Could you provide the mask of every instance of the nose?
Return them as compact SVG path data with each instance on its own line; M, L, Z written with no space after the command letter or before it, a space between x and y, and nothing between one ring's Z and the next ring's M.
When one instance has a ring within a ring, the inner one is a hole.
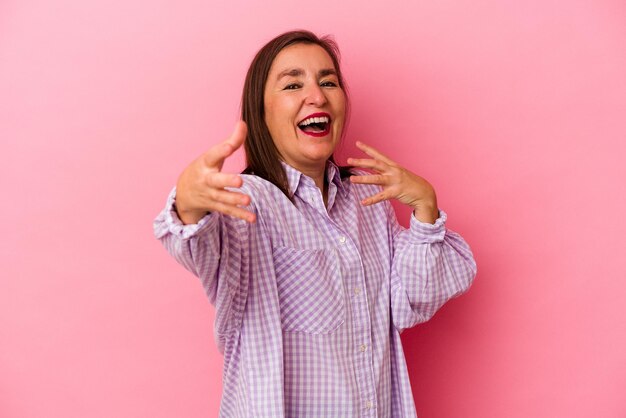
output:
M316 83L312 83L306 90L306 104L312 105L318 107L322 106L327 103L327 99L321 87Z

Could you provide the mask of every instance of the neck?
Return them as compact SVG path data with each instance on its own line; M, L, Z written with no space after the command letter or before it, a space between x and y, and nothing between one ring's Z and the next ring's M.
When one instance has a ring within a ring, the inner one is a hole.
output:
M313 180L315 184L320 190L322 194L325 204L327 203L328 188L326 178L326 166L320 168L300 170L303 174L309 177Z
M320 175L316 176L310 176L308 173L307 175L313 179L316 185L324 194L326 187L325 182L326 184L324 172Z
M325 164L321 166L303 167L297 167L293 164L292 166L308 177L312 179L318 188L323 191L324 189L324 185L326 174L326 166Z

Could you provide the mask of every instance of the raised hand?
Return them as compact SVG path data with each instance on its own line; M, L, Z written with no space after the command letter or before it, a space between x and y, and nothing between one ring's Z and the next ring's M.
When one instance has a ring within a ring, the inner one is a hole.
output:
M255 222L256 215L240 207L250 204L250 197L242 193L225 190L225 187L238 188L242 186L243 181L240 175L221 172L224 161L242 145L246 137L247 129L245 122L239 121L230 137L223 142L214 146L195 160L182 172L177 181L176 198L176 209L181 221L185 224L197 223L207 212L219 212L239 218L249 222Z
M423 178L402 167L372 147L357 141L356 146L372 158L364 159L349 158L347 161L349 165L374 171L374 174L355 176L351 176L351 182L358 184L375 184L381 186L383 190L379 193L363 199L361 203L366 206L375 204L385 200L394 198L412 207L416 218L422 222L429 223L434 223L438 217L438 210L435 189Z

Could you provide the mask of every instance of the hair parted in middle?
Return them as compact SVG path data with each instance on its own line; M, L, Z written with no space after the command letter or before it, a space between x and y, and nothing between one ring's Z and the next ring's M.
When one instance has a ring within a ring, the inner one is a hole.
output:
M346 122L342 131L342 138L346 130L345 126L349 117L349 99L339 63L340 54L337 45L332 38L325 36L320 38L308 30L297 30L284 33L274 38L261 48L254 58L248 70L243 89L241 109L243 121L247 123L248 131L245 143L246 159L247 166L243 173L256 175L274 184L291 200L286 174L280 162L280 154L273 141L265 121L264 95L266 83L273 61L280 52L288 46L301 43L318 45L328 53L334 65L337 75L339 85L344 92L346 99ZM348 167L339 167L341 179L352 175ZM334 163L334 158L332 154L329 159Z

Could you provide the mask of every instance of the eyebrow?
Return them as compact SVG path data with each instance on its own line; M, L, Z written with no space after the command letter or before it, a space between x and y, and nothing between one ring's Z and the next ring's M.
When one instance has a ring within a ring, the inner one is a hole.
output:
M285 70L278 74L277 79L278 81L282 78L287 76L294 77L298 77L304 75L304 70L298 68L289 69ZM328 69L323 69L318 72L318 77L324 77L330 75L338 75L334 68L326 68Z

